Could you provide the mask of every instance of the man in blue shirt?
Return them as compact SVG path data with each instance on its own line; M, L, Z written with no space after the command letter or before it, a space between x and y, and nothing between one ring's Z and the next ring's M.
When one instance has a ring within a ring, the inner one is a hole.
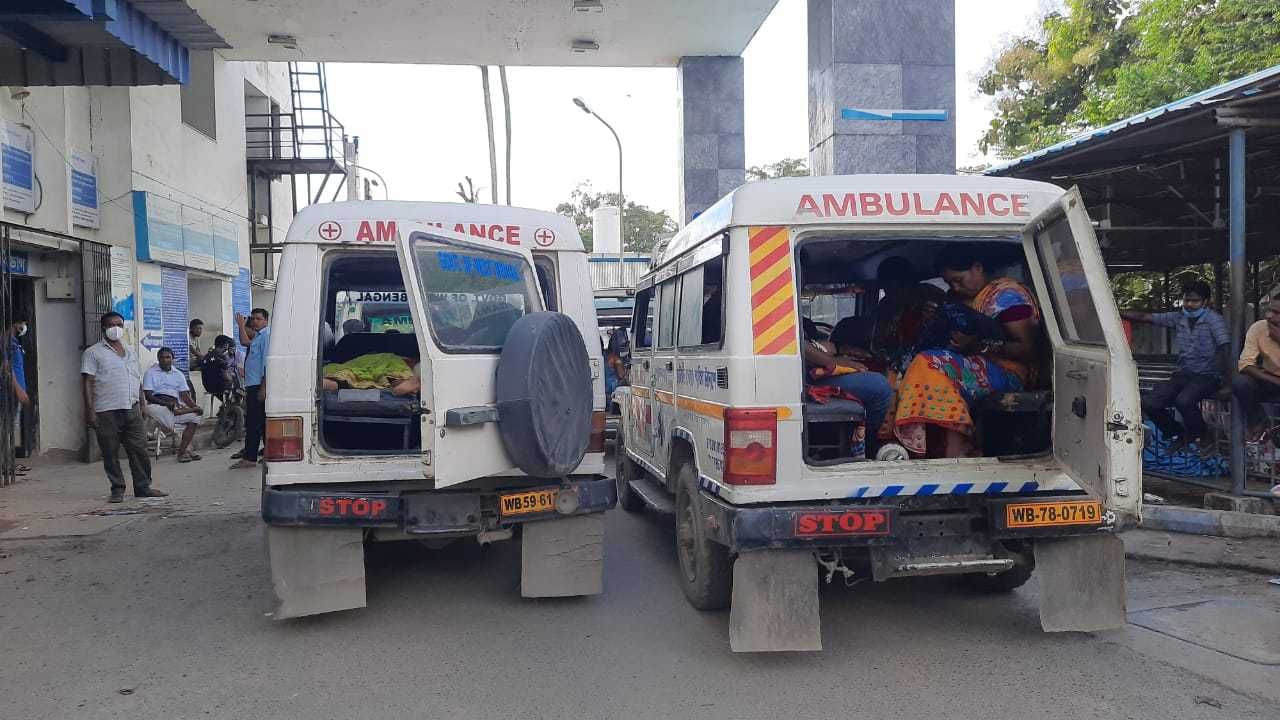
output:
M1229 343L1230 339L1227 323L1221 315L1207 306L1212 292L1205 281L1193 281L1183 284L1183 303L1180 311L1159 313L1123 312L1122 317L1130 321L1145 322L1173 329L1175 345L1178 351L1177 371L1166 381L1158 384L1142 396L1142 411L1153 421L1164 437L1178 439L1169 449L1171 455L1200 439L1206 427L1200 408L1201 401L1214 395L1230 375ZM1176 408L1182 419L1181 426L1174 419L1169 408Z
M238 461L231 469L251 469L257 466L258 455L265 428L265 393L266 371L265 363L270 334L268 311L262 308L254 308L247 320L237 317L241 324L241 338L245 337L250 329L254 334L245 360L246 426L245 444Z
M27 385L25 373L25 357L24 350L18 338L27 334L28 322L25 316L19 315L11 325L9 329L9 363L11 370L11 387L18 403L15 408L14 417L15 436L17 443L25 449L25 438L22 425L22 414L24 409L30 409L31 403L27 391ZM19 465L19 474L25 473L25 466Z

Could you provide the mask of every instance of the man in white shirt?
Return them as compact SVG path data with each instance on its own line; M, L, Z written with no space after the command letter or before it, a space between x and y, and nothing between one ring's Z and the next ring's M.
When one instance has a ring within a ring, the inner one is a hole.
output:
M86 423L89 428L94 430L102 453L105 470L111 485L110 503L122 502L125 486L117 451L123 445L128 459L136 498L163 497L168 494L152 487L151 466L147 455L144 425L140 407L140 371L135 352L123 342L125 336L123 316L115 312L107 312L101 316L102 341L88 347L83 353L81 371Z
M191 395L185 374L173 367L174 355L170 348L162 347L157 354L157 364L148 369L143 379L142 386L147 403L147 413L169 432L182 431L177 459L180 464L202 459L199 455L189 450L203 412Z

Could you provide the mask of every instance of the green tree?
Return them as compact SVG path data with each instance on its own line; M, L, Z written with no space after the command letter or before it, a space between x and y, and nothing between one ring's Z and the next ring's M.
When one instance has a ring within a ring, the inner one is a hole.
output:
M624 249L629 252L649 253L658 240L672 234L678 229L675 221L664 211L656 211L628 200L624 213ZM555 211L573 219L588 251L593 248L592 211L604 206L617 206L618 193L593 193L590 183L582 182L574 189L568 201L558 205Z
M1014 38L992 60L979 81L979 90L993 98L995 115L978 146L1007 158L1052 144L1091 127L1098 127L1246 74L1280 63L1280 0L1065 0L1063 10L1046 13L1033 36Z
M751 181L785 177L805 177L810 175L805 159L800 158L786 158L769 164L748 168L746 172L747 180Z

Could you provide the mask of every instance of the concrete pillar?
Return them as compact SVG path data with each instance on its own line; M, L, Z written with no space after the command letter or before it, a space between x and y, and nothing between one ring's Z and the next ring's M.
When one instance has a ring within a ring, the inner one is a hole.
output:
M680 191L681 219L684 224L745 181L744 90L743 59L735 56L682 57L678 66L678 86L681 145L680 168L681 172Z
M814 175L865 173L953 173L955 169L955 73L954 0L808 0L810 166ZM840 112L847 108L863 110L947 110L946 121L843 119Z

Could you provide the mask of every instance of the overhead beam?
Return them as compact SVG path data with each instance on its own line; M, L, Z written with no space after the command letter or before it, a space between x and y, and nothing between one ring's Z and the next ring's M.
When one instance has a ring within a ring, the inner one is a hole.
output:
M28 23L16 21L0 21L0 34L9 38L24 48L39 55L50 62L60 63L66 62L69 56L68 48Z

